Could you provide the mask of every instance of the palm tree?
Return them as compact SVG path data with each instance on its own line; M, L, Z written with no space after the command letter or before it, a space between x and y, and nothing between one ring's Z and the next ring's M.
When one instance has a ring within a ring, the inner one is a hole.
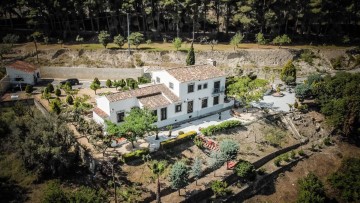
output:
M160 193L160 175L165 171L167 163L165 160L160 161L154 160L148 166L151 170L153 174L157 176L157 183L156 198L156 202L159 203L161 202Z

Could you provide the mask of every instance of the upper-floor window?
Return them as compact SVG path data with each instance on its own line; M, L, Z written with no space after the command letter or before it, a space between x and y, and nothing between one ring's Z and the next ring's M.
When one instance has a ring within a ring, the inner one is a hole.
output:
M165 107L166 108L161 108L161 120L166 120L167 118L167 108Z
M175 106L175 112L177 113L182 111L182 104L181 103L176 105Z
M206 108L208 105L208 98L203 98L202 101L202 105L201 106L202 108Z
M160 83L160 78L158 77L156 77L156 82L159 83Z
M208 85L209 84L205 83L203 85L203 89L207 89Z
M125 113L124 111L120 111L122 112L118 112L116 113L117 117L117 122L123 122L124 121Z
M188 84L188 93L190 93L194 92L194 83L190 83L192 84Z
M171 82L169 82L169 87L170 89L174 89L174 84Z
M214 98L213 96L213 105L215 105L219 104L219 96L215 96Z
M220 81L216 81L215 83L214 81L214 88L213 92L215 93L219 93L220 91Z
M200 83L198 86L198 90L201 90L202 89L202 85Z

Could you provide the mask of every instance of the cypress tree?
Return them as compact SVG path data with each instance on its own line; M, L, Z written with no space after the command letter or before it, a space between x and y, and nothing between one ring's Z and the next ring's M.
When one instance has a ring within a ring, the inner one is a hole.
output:
M186 63L187 66L192 65L196 64L195 63L195 55L193 45L193 43L192 43L189 51L187 56Z

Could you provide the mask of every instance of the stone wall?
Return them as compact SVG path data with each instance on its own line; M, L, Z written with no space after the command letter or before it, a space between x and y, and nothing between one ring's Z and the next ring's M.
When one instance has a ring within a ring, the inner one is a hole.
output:
M40 67L40 73L42 78L69 78L88 79L92 79L96 77L100 79L100 80L104 80L109 79L114 80L130 78L135 78L139 77L143 75L143 68L95 68L73 67Z

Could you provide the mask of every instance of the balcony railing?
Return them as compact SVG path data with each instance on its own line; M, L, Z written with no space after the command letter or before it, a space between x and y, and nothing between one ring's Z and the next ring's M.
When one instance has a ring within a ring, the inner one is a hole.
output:
M212 94L217 94L225 92L225 87L221 87L219 88L213 88L213 90Z

